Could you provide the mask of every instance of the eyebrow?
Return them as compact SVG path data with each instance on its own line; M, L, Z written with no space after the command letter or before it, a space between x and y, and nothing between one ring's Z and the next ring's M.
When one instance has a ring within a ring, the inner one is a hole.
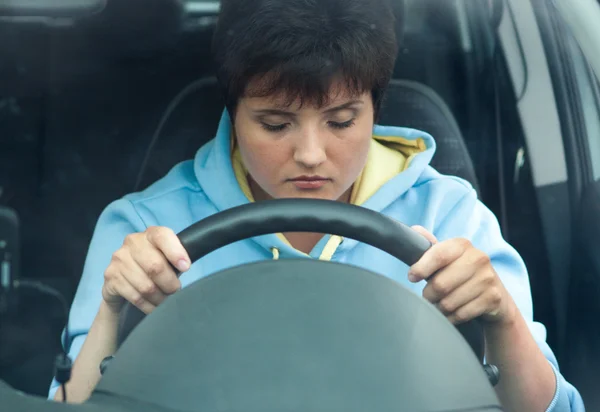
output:
M294 117L296 113L279 109L261 109L255 111L256 114L263 115L277 115ZM338 106L330 108L324 111L324 113L328 114L339 111L344 110L356 105L362 105L365 103L361 100L353 100Z
M365 103L361 100L353 100L338 106L325 110L325 113L330 113L339 111L344 110L356 105L362 105Z

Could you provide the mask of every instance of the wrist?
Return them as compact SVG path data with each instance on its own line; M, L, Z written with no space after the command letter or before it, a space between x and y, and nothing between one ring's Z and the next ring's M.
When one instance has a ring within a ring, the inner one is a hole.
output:
M526 327L524 320L515 304L511 302L508 309L502 318L491 322L484 322L484 332L487 338L495 339L494 336L498 337L499 334L511 333L511 331L518 331L522 325Z
M92 334L94 339L98 342L102 342L104 356L114 353L116 349L118 329L119 327L119 313L115 311L110 305L103 301L100 307L89 334L88 339Z
M110 324L118 325L119 319L120 311L117 311L106 302L107 301L102 300L99 310L97 314L97 320L103 323Z

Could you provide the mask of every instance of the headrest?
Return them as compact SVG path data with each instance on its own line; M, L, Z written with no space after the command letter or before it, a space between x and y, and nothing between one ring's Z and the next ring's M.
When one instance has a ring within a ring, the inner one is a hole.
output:
M167 48L175 44L178 40L182 25L184 8L181 0L108 0L105 9L85 23L85 30L97 40L97 44L102 48L112 52L129 54L130 53L136 54L150 52Z

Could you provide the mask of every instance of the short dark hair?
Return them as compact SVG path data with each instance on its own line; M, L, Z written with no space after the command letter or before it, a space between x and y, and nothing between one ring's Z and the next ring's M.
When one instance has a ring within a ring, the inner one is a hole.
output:
M389 0L222 0L220 13L213 40L213 51L219 83L223 91L226 105L229 112L233 117L239 100L242 96L268 96L284 91L290 104L300 97L301 104L307 100L319 106L326 104L332 84L340 79L353 95L371 91L376 117L394 69L398 48L396 33L396 21ZM260 78L257 87L253 81ZM247 87L253 82L252 91Z

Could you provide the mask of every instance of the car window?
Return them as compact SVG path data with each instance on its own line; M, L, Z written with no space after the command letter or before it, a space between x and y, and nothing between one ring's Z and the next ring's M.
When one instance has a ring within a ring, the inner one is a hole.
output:
M564 39L565 55L569 58L572 69L572 81L576 91L571 98L576 99L581 112L582 127L586 137L587 149L587 155L591 166L591 170L594 180L600 179L600 83L597 76L589 62L569 28L565 24L564 31Z
M598 180L600 176L600 110L599 85L600 63L598 49L600 45L597 21L600 14L600 8L590 1L581 2L580 7L573 7L570 2L557 0L548 3L554 31L546 36L552 38L558 58L553 64L561 67L553 69L555 86L566 92L562 98L567 113L562 114L567 128L571 128L571 132L565 135L566 143L579 154L574 154L575 167L582 170L584 178ZM568 142L571 138L577 142Z
M600 179L600 91L599 82L592 69L574 41L570 39L569 43L573 49L573 64L576 75L576 81L581 101L585 127L587 133L588 151L590 157L593 173L594 180Z

